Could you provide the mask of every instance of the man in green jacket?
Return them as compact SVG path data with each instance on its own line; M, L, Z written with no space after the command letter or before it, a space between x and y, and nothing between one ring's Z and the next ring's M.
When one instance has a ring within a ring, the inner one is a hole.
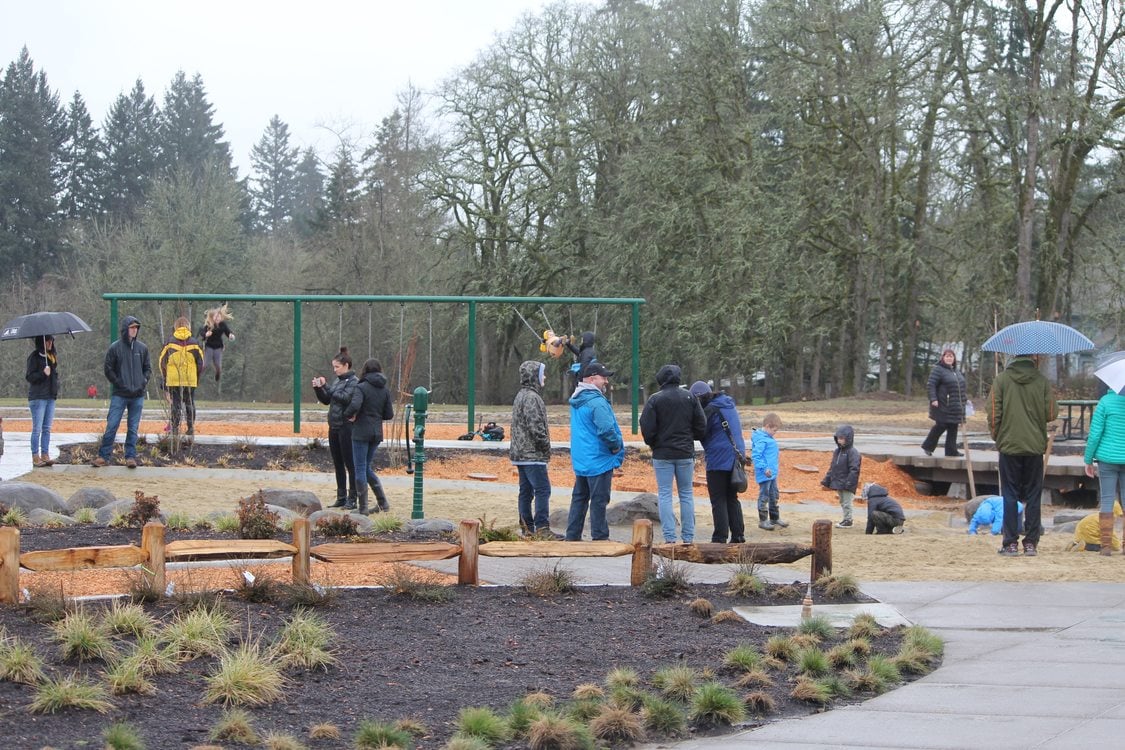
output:
M1023 552L1025 556L1035 556L1042 531L1041 514L1041 495L1043 487L1044 457L1047 446L1047 424L1057 418L1057 406L1050 383L1039 371L1037 355L1022 354L1016 356L995 380L989 397L988 414L990 431L999 453L999 475L1004 506L1003 545L998 552L1005 556L1019 556L1018 512L1017 505L1021 500L1025 505Z

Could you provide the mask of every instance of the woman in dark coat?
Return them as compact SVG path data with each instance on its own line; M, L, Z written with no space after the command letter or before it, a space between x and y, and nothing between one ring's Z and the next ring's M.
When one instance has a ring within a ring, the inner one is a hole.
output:
M352 437L353 459L355 465L359 512L368 514L368 484L373 491L378 504L377 508L372 508L370 512L389 511L390 506L373 465L374 455L383 437L383 422L394 418L392 398L378 360L368 358L358 376L358 385L355 389L349 406L345 409L344 417L353 421Z
M352 450L352 423L344 418L344 411L350 405L358 380L352 369L352 361L346 346L341 348L332 361L332 367L337 379L330 384L321 376L314 378L312 382L316 396L322 404L328 405L329 446L334 465L338 498L332 507L356 508L357 499L356 476Z
M59 393L59 380L57 354L54 345L54 336L35 336L35 348L28 357L26 367L26 379L29 384L28 401L32 419L31 444L33 466L38 467L52 466L55 462L49 456L50 437L56 401Z
M965 377L956 369L956 355L951 349L943 350L941 359L931 372L927 385L929 400L929 417L935 423L921 446L926 455L932 455L942 433L946 432L945 455L951 457L963 455L957 450L957 439L958 427L965 422L965 407L967 394Z

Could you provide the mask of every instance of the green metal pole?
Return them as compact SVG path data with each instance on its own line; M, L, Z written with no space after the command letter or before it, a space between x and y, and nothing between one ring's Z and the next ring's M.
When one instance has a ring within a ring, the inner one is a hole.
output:
M110 302L110 327L109 336L111 344L117 337L117 333L119 325L119 303L117 299L112 299Z
M299 298L293 301L293 320L294 324L293 357L294 364L293 371L293 428L295 433L300 433L300 408L301 352L302 317L301 301Z
M425 436L425 425L427 414L429 393L425 387L419 386L414 390L413 403L415 424L414 433L414 471L412 519L423 519L423 481L425 458L424 442Z
M475 421L475 391L476 369L476 301L470 301L468 311L468 343L467 356L468 360L467 385L467 416L468 426L467 433L473 433Z
M639 303L632 303L632 367L633 373L631 387L632 425L632 432L635 436L639 430L639 383L640 311Z

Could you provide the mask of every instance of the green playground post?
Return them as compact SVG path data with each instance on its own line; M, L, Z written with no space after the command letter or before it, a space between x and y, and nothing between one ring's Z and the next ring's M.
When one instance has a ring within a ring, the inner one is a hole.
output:
M419 386L413 391L413 406L415 423L414 432L414 445L415 449L414 460L413 503L411 519L424 519L423 504L423 487L425 456L424 442L425 436L425 424L427 415L429 394L425 387Z

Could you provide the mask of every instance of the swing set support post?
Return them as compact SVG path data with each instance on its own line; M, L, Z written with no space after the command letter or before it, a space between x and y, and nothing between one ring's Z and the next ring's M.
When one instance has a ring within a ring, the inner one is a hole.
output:
M111 292L101 295L110 305L110 343L118 337L119 302L123 300L142 301L177 301L182 302L222 300L226 302L276 302L292 304L294 332L293 343L293 432L300 434L302 346L302 303L315 302L416 303L468 304L467 335L467 432L474 431L475 415L477 352L477 303L510 305L517 304L537 304L628 305L632 307L632 379L630 384L633 434L639 433L639 407L640 306L646 302L643 298L524 297L389 295L294 295L272 294L195 294Z

